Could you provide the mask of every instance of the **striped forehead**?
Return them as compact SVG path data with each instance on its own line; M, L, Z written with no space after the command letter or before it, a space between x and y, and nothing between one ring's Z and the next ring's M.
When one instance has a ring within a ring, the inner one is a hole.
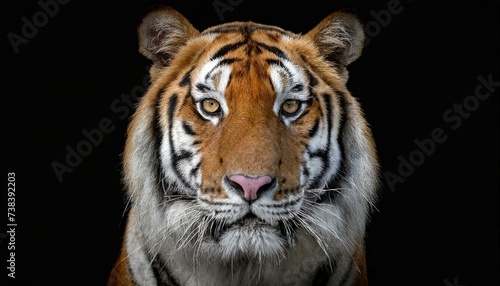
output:
M303 70L298 66L286 59L281 59L270 62L270 69L269 73L271 81L275 90L279 95L286 91L287 88L292 87L297 85L301 85L305 84L305 74Z
M196 102L208 98L217 100L220 104L224 114L228 114L229 110L225 98L225 91L231 75L231 67L228 63L224 63L224 59L216 59L210 60L202 66L194 81L194 88L192 91L192 95ZM217 122L214 118L213 123Z
M304 83L305 76L303 70L297 65L292 62L286 52L282 49L278 43L273 45L255 40L247 36L247 39L225 43L212 50L208 53L207 60L198 70L195 80L195 87L199 92L214 91L223 95L232 75L231 74L234 69L233 64L241 64L247 67L243 70L249 73L242 76L250 76L249 70L254 62L258 62L260 66L268 67L265 72L275 91L278 95L286 90L290 86ZM241 49L245 52L229 54L240 50Z
M223 59L218 58L216 59L212 59L202 66L195 80L195 85L196 89L202 92L207 91L216 91L224 93L224 90L228 83L231 72L231 68L230 63Z

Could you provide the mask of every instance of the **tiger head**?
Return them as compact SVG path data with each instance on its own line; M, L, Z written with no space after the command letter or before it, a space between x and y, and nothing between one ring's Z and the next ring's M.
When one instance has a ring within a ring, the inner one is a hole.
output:
M377 158L369 127L356 100L345 87L348 77L346 67L360 56L364 41L363 26L356 14L349 10L336 11L303 36L276 27L249 22L236 22L218 25L199 32L181 15L171 8L159 6L146 11L138 27L140 52L152 61L150 87L140 102L129 126L124 158L124 177L132 207L130 223L148 245L150 253L163 253L167 256L180 251L205 255L217 260L234 262L240 259L282 259L299 247L303 253L316 248L327 256L335 255L336 251L349 252L356 248L362 238L370 207L375 198L377 175Z

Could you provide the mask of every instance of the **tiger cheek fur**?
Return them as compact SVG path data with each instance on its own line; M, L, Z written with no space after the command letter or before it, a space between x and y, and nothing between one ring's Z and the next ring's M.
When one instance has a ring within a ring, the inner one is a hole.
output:
M124 180L131 205L122 253L113 270L107 285L367 285L363 237L371 205L375 203L378 172L377 156L370 130L357 101L345 87L348 76L346 66L360 56L364 38L362 24L353 11L345 10L331 14L305 35L298 35L276 27L247 22L237 22L219 25L199 32L178 12L168 7L156 6L146 12L138 27L140 52L152 61L150 89L141 100L129 126L124 155Z

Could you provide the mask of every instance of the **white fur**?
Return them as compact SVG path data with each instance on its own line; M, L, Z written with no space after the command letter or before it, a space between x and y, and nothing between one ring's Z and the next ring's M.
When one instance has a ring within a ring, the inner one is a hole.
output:
M193 145L193 138L184 132L181 121L175 119L171 122L172 130L162 124L163 138L160 148L160 162L153 162L156 153L152 131L154 111L144 106L134 119L137 123L129 136L129 157L125 163L125 178L132 205L126 244L129 263L136 281L143 285L154 285L154 277L147 254L159 256L176 280L182 285L309 285L318 268L323 265L336 271L327 284L336 286L349 267L355 248L364 234L370 206L374 202L377 179L377 159L371 141L367 124L355 99L347 93L347 101L342 121L345 126L343 134L339 134L341 116L336 98L332 93L332 104L336 108L331 117L321 119L316 135L311 140L301 158L310 174L306 177L301 172L299 193L279 201L273 200L272 191L249 204L231 189L224 180L221 183L228 198L214 199L198 190L204 177L201 173L190 181L188 191L173 170L171 151L187 150L197 155L179 163L178 170L187 177L191 168L203 160ZM283 67L272 65L269 72L277 97L272 108L278 117L282 103L289 99L307 101L308 95L305 72L298 66L287 60L282 60ZM218 100L224 115L230 112L224 97L231 70L230 66L217 66L221 59L215 59L205 64L193 78L195 84L201 82L209 87L210 91L201 92L193 88L192 95L197 103L208 97ZM334 44L351 45L345 35L348 30L334 25L331 31L323 33L324 37L337 37ZM309 152L329 149L328 168L322 177L317 178L326 167L320 159L308 157ZM322 187L338 176L340 182L336 189L312 189L315 177ZM334 202L316 202L326 192L339 192ZM154 164L161 164L165 180L160 181L155 171ZM219 85L204 77L211 71L219 76ZM199 109L200 114L216 125L224 118L204 115ZM168 188L176 188L183 196L166 196ZM346 165L347 174L338 174L341 163ZM302 111L295 118L282 118L289 127ZM297 83L305 86L302 91L292 90ZM242 221L250 213L259 218ZM163 197L157 193L162 186L166 190ZM347 281L351 282L357 272L353 271ZM179 25L159 21L158 25ZM154 90L145 95L151 97L158 92ZM344 154L340 154L340 144L344 144ZM170 130L172 135L172 145L167 135ZM328 124L333 128L329 138Z
M196 78L194 82L197 83L202 83L210 87L212 91L208 92L201 92L196 89L192 89L192 95L196 102L200 102L204 99L210 98L217 100L221 107L223 114L226 115L230 112L224 96L226 87L231 73L231 68L226 65L215 67L220 63L221 59L215 59L210 61L204 65ZM202 116L211 121L214 125L219 122L220 118L216 117L206 116L200 109L200 104L198 104L198 108ZM219 84L216 86L213 80L213 75L220 74ZM210 77L208 81L205 81L205 76L212 70L212 77Z

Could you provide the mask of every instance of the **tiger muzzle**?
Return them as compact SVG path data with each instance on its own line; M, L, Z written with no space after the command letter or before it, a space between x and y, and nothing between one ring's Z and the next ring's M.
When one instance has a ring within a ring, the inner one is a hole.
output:
M269 175L255 176L241 175L231 175L226 177L229 186L236 192L245 200L250 203L256 200L261 196L265 194L269 193L275 190L277 186L277 180Z

